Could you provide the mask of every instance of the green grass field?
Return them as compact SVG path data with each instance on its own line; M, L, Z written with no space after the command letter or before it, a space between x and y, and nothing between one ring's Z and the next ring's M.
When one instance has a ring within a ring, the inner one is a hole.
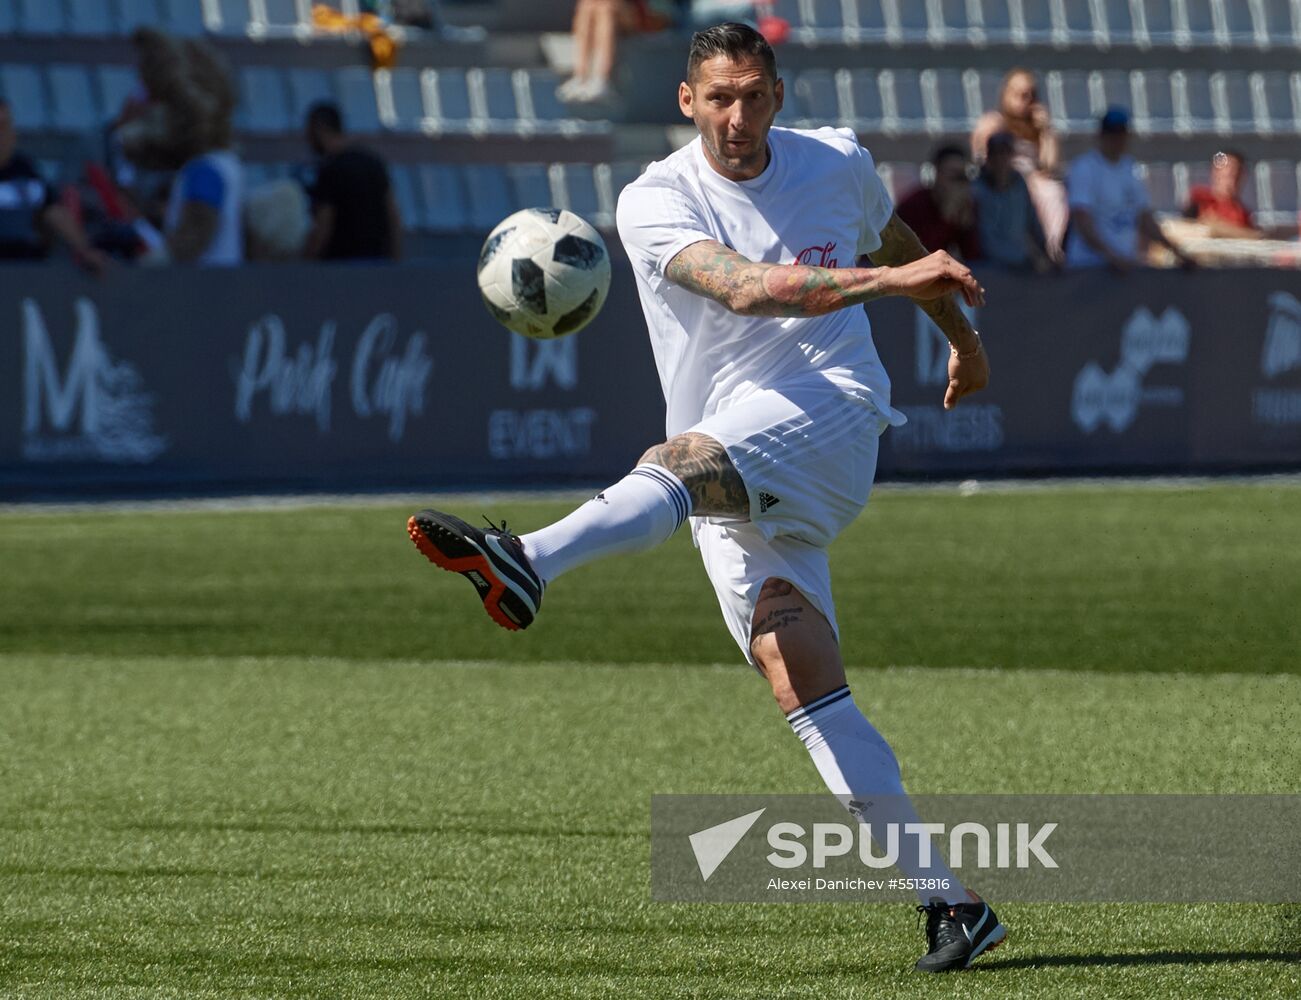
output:
M649 899L649 795L660 792L818 792L819 778L759 680L731 645L686 534L654 553L587 568L553 587L536 627L513 637L492 626L464 582L428 566L405 539L406 508L362 506L233 512L3 514L0 528L0 997L456 997L460 998L1295 997L1301 994L1301 909L1266 905L1000 905L1009 942L961 977L923 978L909 971L925 941L903 905L667 905ZM858 702L894 745L914 792L1298 792L1301 788L1301 488L1284 483L1165 489L1117 485L983 493L883 491L832 552L847 664ZM452 508L506 517L517 531L544 523L569 505L512 499L486 505L461 499ZM993 773L961 752L979 741L1001 760Z

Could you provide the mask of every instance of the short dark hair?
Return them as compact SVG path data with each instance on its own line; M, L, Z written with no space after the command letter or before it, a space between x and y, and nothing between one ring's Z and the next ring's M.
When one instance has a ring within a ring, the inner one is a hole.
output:
M946 144L936 149L931 156L931 162L937 169L943 161L953 157L959 158L965 162L969 159L967 151L962 146L955 144Z
M776 62L773 50L763 35L748 25L735 22L725 22L697 32L692 36L687 63L687 78L689 82L695 79L699 66L705 61L721 55L734 61L747 56L757 56L762 60L765 70L775 84L777 77Z
M322 127L337 133L343 133L343 121L342 114L337 104L331 101L317 101L310 106L307 116L307 125L317 127Z

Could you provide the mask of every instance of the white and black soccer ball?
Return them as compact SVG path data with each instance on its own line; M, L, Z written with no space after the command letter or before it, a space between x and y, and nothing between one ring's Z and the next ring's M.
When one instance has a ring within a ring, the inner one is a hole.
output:
M511 214L494 228L485 241L478 262L478 283L488 311L508 329L533 338L548 339L575 333L595 318L606 298L610 281L610 261L603 239L594 227L572 211L535 207Z

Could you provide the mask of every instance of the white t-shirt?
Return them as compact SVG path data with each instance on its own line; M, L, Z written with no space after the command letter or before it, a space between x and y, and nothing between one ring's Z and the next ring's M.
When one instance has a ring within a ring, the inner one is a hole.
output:
M869 155L849 129L798 130L775 127L769 133L770 162L760 177L736 183L719 175L705 159L700 138L655 164L620 193L616 225L633 267L667 406L666 430L672 437L756 391L818 372L848 392L873 402L892 425L906 420L889 406L889 381L873 343L868 319L862 307L850 307L817 317L787 318L736 315L719 303L668 281L663 271L678 252L697 241L716 240L754 262L854 267L856 256L880 249L880 233L891 217L893 206Z
M165 230L169 235L177 228L185 202L194 201L207 205L218 213L218 226L208 247L194 262L205 266L237 266L243 261L243 247L241 217L242 191L242 169L239 159L232 151L220 150L204 154L189 161L182 167L174 181L165 217Z
M1149 205L1149 197L1145 186L1137 174L1134 160L1127 155L1112 163L1094 149L1082 155L1072 163L1067 176L1067 184L1070 207L1090 211L1098 236L1120 256L1132 259L1138 255L1138 218ZM1066 263L1067 267L1091 267L1105 265L1106 260L1084 241L1077 230L1072 228L1067 242Z

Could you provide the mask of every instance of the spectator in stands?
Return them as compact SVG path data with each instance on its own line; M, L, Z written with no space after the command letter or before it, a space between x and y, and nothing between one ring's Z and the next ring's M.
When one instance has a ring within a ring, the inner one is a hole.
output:
M897 214L914 232L928 251L945 250L953 256L966 261L978 259L980 255L976 219L976 210L969 173L970 164L966 152L957 145L947 145L936 150L932 157L934 177L931 187L919 187L903 199L897 207Z
M1000 92L998 109L987 112L978 120L971 137L972 155L977 163L984 163L988 138L996 132L1010 132L1015 138L1013 165L1025 179L1042 228L1050 257L1060 261L1069 214L1066 192L1061 180L1061 167L1059 143L1046 106L1040 101L1036 76L1031 70L1015 67L1005 75Z
M1167 247L1184 266L1193 266L1192 260L1163 234L1151 211L1147 190L1138 175L1133 158L1127 155L1129 114L1124 108L1111 107L1100 120L1096 148L1078 157L1071 165L1067 179L1071 212L1071 222L1066 251L1066 265L1071 268L1106 266L1121 272L1141 265L1140 236Z
M1251 212L1241 199L1239 194L1246 166L1245 157L1240 151L1230 149L1214 153L1209 185L1197 185L1190 190L1188 203L1184 211L1184 216L1207 226L1211 237L1257 239L1263 235L1256 227Z
M594 103L609 100L613 95L610 79L613 71L619 33L658 31L669 25L670 19L654 0L577 0L572 25L574 45L574 74L557 88L557 96L567 103Z
M1007 268L1030 269L1043 273L1054 266L1047 253L1042 227L1033 206L1025 180L1013 165L1016 139L1010 132L996 132L988 138L985 164L974 185L978 233L982 259Z
M167 259L175 263L191 263L203 266L236 266L243 262L242 205L242 165L237 155L230 149L215 149L191 159L181 168L173 182L164 220Z
M313 219L304 252L308 258L336 260L397 258L400 254L401 221L385 163L378 155L347 138L340 109L331 102L318 102L309 109L306 125L308 146L319 159L319 167L311 190Z
M102 273L108 258L92 245L73 214L58 201L55 191L42 177L29 157L17 149L17 131L9 102L0 96L0 260L41 260L50 254L51 236L66 244L79 264L93 273Z

